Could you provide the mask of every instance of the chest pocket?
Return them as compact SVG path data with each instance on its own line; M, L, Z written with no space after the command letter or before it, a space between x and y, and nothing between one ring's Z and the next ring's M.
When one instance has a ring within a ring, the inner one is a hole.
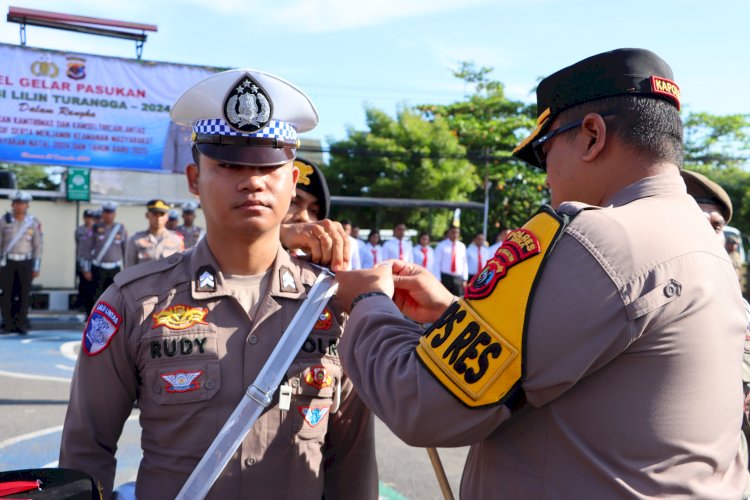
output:
M306 442L310 441L322 443L328 428L328 423L331 411L336 411L340 397L342 372L340 364L337 358L329 356L302 356L297 358L288 370L285 383L291 389L291 399L285 420L288 431L293 442Z

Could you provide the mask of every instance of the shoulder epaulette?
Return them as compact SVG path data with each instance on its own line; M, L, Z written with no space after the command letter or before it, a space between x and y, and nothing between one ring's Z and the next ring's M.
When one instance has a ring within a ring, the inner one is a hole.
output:
M174 267L182 261L183 257L182 253L177 253L167 258L150 261L127 268L119 272L114 279L114 283L121 288L131 283L143 278L166 271Z
M322 267L311 263L303 256L298 257L298 256L291 255L291 262L297 266L300 278L303 284L311 287L317 277L321 272Z

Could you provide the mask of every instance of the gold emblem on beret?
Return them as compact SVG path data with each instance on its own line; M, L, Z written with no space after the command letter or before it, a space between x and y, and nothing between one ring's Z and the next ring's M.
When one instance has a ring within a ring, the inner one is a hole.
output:
M311 179L310 177L314 172L313 168L309 165L300 161L295 160L294 165L299 169L300 173L297 183L308 186L311 184Z

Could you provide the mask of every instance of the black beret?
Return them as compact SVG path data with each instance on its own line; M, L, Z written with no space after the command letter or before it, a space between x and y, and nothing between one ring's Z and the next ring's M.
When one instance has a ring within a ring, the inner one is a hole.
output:
M583 103L609 97L623 95L636 95L653 97L663 99L680 108L680 89L673 81L673 73L668 64L653 52L643 49L624 48L592 56L556 72L541 81L537 88L537 125L534 131L513 150L514 156L534 166L539 166L532 148L532 142L547 132L549 126L562 111Z
M301 171L297 183L296 188L308 192L317 198L320 209L319 216L321 220L327 218L330 210L330 195L326 180L324 175L318 166L308 160L299 157L294 161L294 165Z
M687 193L695 199L697 203L706 203L716 205L719 209L726 223L730 222L733 212L733 208L731 200L726 192L723 188L700 173L686 170L681 170L681 174L686 185Z

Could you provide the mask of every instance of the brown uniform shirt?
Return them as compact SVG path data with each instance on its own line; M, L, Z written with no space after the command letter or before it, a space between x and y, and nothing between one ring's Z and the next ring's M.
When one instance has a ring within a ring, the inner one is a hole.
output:
M12 254L20 259L23 255L25 260L34 260L33 267L34 271L39 271L43 247L43 236L40 222L33 215L27 214L25 218L19 221L14 218L11 213L7 213L0 218L0 251L3 255ZM16 235L23 228L25 228L23 235L16 239ZM14 239L16 240L12 247L7 248Z
M83 347L75 371L61 445L60 466L83 470L94 476L104 487L105 499L110 497L114 476L116 443L135 400L139 402L143 457L137 480L137 497L142 500L174 498L267 359L301 304L317 273L310 265L291 257L280 247L271 273L267 293L251 319L229 289L204 239L193 251L122 271L95 307L84 334ZM283 380L293 391L287 410L280 407L278 396L258 420L210 492L209 498L293 498L297 499L378 498L372 415L353 391L351 382L342 372L336 348L346 319L333 300L318 321Z
M684 498L741 498L746 475L739 454L742 394L740 370L746 322L741 296L731 262L678 175L662 175L642 180L613 195L606 208L582 211L573 219L547 261L531 304L525 341L526 371L521 386L528 403L512 415L507 405L470 410L444 388L419 362L414 350L422 332L400 314L391 301L383 297L366 298L354 308L340 350L343 365L365 403L407 443L418 446L472 446L462 478L461 497L522 499L557 498L646 498L665 495ZM564 204L559 211L573 213L580 207Z
M124 261L126 245L128 238L126 229L122 224L115 222L111 226L101 223L94 224L89 237L82 240L82 253L85 257L83 266L85 271L90 271L92 263L95 265L120 263ZM106 244L110 239L112 233L117 227L117 232L114 236L110 245L102 255L98 264L95 262L104 248Z
M159 236L153 235L146 230L134 234L127 242L125 253L125 267L129 267L144 262L161 259L172 255L185 249L184 243L181 235L173 231L167 230Z
M192 226L188 227L184 225L181 225L177 227L176 226L175 231L179 233L183 236L184 241L184 245L186 249L191 248L196 245L201 238L204 232L202 228L197 226Z

